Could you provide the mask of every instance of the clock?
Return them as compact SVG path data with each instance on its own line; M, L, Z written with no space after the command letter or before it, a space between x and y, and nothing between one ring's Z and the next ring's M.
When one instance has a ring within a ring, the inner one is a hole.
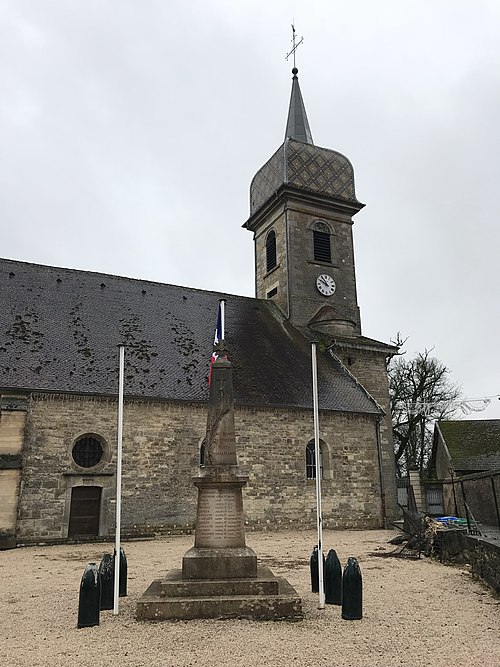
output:
M336 285L334 279L330 275L326 274L320 274L316 280L316 286L318 290L322 295L327 296L332 296L336 289Z

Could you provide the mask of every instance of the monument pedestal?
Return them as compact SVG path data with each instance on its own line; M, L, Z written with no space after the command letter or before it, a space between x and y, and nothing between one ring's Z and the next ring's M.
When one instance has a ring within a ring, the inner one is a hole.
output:
M246 546L242 494L242 489L249 477L240 473L238 466L202 466L199 475L192 480L198 489L197 515L194 546L183 556L182 569L183 579L215 579L252 578L257 576L257 558L253 550Z
M230 579L249 578L257 576L257 558L255 553L250 547L220 548L199 548L194 546L184 555L182 563L182 577L186 580L221 579Z

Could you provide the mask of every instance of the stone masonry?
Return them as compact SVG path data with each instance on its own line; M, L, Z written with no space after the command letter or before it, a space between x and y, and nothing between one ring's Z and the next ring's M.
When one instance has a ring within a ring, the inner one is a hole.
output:
M0 410L0 548L10 548L16 545L16 521L18 505L18 499L21 477L21 453L23 444L26 415L25 406L17 404L15 400L2 400Z
M387 370L387 362L385 354L376 350L364 349L360 346L347 345L343 346L339 344L334 347L334 353L352 374L370 394L384 410L385 415L380 422L380 438L384 486L385 490L387 516L389 520L399 518L399 509L396 502L397 495L396 488L396 475L391 415L389 400L389 388Z
M28 411L23 452L23 479L18 511L17 538L19 543L67 539L72 486L102 486L102 496L99 533L103 538L114 533L115 504L116 402L112 399L41 395L33 395ZM125 400L124 416L122 516L124 535L140 535L189 529L195 524L196 496L191 479L198 469L200 444L205 433L206 408L201 404ZM305 448L313 436L312 412L298 409L281 410L239 407L235 410L236 433L239 463L249 471L250 477L245 492L246 525L250 528L315 526L315 481L306 479ZM344 528L378 527L382 525L377 454L373 445L376 426L375 417L334 413L320 414L324 472L322 487L324 526ZM81 469L71 458L72 446L78 437L89 432L104 439L104 457L99 465L91 469Z
M359 312L357 300L353 251L352 228L352 221L349 216L338 212L328 212L322 207L294 203L293 207L283 204L270 219L255 230L256 297L264 299L275 286L279 292L272 298L284 313L288 314L288 292L290 288L290 318L294 324L305 326L323 304L340 304L344 310L346 303L359 332ZM312 224L317 221L326 222L332 230L332 263L314 262ZM320 296L315 287L315 278L323 271L329 272L336 281L337 290L333 300ZM267 235L272 228L276 232L277 254L277 267L270 272L266 273L266 257L265 246Z

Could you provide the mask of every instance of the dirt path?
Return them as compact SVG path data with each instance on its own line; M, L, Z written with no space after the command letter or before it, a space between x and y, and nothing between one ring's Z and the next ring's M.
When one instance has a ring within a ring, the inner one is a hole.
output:
M276 574L286 576L304 600L305 621L297 622L203 621L152 623L138 623L134 618L135 603L151 581L169 569L179 567L183 553L193 544L193 536L168 538L124 544L129 566L129 597L121 599L120 616L114 617L111 611L102 612L100 627L76 629L79 584L85 564L99 561L111 544L36 547L0 552L0 664L5 667L148 666L294 666L391 667L395 665L470 666L500 667L500 602L481 584L473 580L469 572L427 560L416 561L370 556L371 552L393 549L387 544L391 531L325 531L325 549L335 548L343 564L351 554L359 558L364 582L364 620L355 622L341 621L339 607L316 608L317 596L310 592L308 559L316 538L314 532L250 533L246 541Z

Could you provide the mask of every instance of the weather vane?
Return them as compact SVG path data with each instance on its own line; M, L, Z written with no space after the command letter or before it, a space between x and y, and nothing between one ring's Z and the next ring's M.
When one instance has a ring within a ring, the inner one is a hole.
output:
M292 47L291 51L287 54L285 59L288 61L289 57L293 54L293 65L296 69L296 51L299 46L303 43L304 39L302 36L296 44L296 33L295 28L293 22L291 26L292 30Z

